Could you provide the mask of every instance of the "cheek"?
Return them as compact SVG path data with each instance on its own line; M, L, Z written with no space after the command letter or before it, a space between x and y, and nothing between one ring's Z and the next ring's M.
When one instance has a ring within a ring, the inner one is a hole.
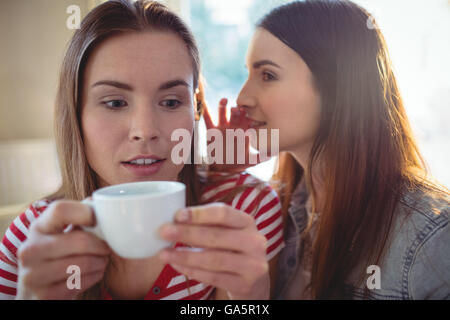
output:
M97 162L106 157L104 156L110 157L112 153L117 147L119 144L121 129L115 125L112 125L113 122L104 117L98 116L93 112L85 112L82 116L82 124L83 138L86 151L86 155L91 166L95 167L97 165L91 162Z
M286 148L290 145L302 143L309 143L314 139L317 133L320 121L320 97L311 89L298 90L298 88L292 88L289 90L285 89L278 94L272 101L270 110L266 111L271 122L270 127L279 129L280 150Z
M169 155L172 156L172 151L175 146L177 151L182 144L183 148L182 149L187 151L187 147L186 143L190 143L192 140L192 135L194 131L194 125L195 125L193 112L185 113L179 113L175 116L173 115L169 118L165 120L166 125L163 127L163 131L164 139L170 147L168 151L167 149ZM189 134L189 137L186 137L186 130ZM178 140L180 136L183 137L182 140ZM173 136L175 141L172 141L172 136Z
M320 95L312 88L308 88L299 98L299 104L300 114L303 115L302 119L302 124L305 129L305 133L315 137L319 128L321 116L321 102Z
M164 124L162 128L164 135L165 140L170 140L173 133L177 130L183 129L193 133L194 123L194 114L192 110L185 110L185 111L177 113L172 114L168 114L164 119Z
M271 92L268 90L265 98L261 100L263 103L261 107L267 121L271 128L283 130L282 129L290 126L295 117L298 116L299 112L296 101L292 100L292 92L291 92L285 88L279 88L278 90L274 90Z

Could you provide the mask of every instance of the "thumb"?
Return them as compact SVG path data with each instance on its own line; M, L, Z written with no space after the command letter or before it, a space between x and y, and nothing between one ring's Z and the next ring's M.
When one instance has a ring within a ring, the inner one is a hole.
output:
M54 201L34 223L36 228L43 233L48 234L53 234L62 233L70 224L77 225L90 226L95 225L95 216L92 209L86 205L76 201L61 200L63 201Z

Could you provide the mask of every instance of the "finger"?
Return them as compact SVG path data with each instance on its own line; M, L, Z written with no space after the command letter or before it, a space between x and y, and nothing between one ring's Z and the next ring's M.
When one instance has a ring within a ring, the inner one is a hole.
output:
M223 272L240 274L243 276L257 274L261 274L268 271L268 265L266 259L256 259L239 253L235 253L227 251L213 250L204 250L200 252L188 250L191 248L178 247L180 248L175 248L165 249L160 252L158 256L161 260L168 264L176 264L189 267L202 269L217 272Z
M107 244L102 240L91 234L85 231L79 230L75 230L67 233L56 235L41 235L33 240L33 235L28 241L24 242L19 249L18 256L22 263L27 264L31 264L36 260L42 261L75 255L81 255L85 254L90 255L102 255L106 256L110 254L111 250Z
M250 128L250 125L251 121L248 117L248 112L246 108L240 106L236 107L239 109L240 113L240 117L241 127L246 128L246 129Z
M239 124L239 127L245 130L249 129L250 127L250 121L247 116L247 110L243 108L239 107L237 107L239 111L239 116L238 120Z
M102 271L98 271L88 274L82 275L80 279L80 283L79 288L75 287L72 289L68 287L67 279L62 281L54 283L49 286L34 289L35 295L38 299L53 300L66 300L73 299L97 283L103 278L104 274Z
M205 123L207 129L214 128L215 126L212 119L211 115L210 115L208 107L205 104L204 106L203 115Z
M54 234L63 232L66 227L71 224L77 225L88 226L95 225L95 217L90 207L79 202L75 201L54 201L47 209L31 226L37 228L40 232L48 234Z
M52 248L50 248L52 252L47 255L48 258L60 257L61 256L78 255L82 254L93 255L103 255L107 256L112 252L110 248L107 243L96 236L86 231L82 230L76 230L67 234L61 235L56 236L58 240L54 242Z
M230 109L230 126L238 128L241 123L241 112L238 108L234 107Z
M75 271L79 272L80 277L93 273L104 271L108 263L109 258L102 256L93 256L86 255L82 256L74 256L66 258L43 262L37 269L35 266L30 268L24 267L23 276L24 283L32 287L38 287L53 284L67 279L74 271L68 268L71 267L76 267Z
M250 228L256 230L256 226L254 218L244 212L222 203L212 203L210 204L202 205L183 209L177 212L175 216L175 222L204 225L215 225L238 229Z
M164 239L168 241L189 245L193 247L200 248L226 250L246 253L252 256L259 257L266 255L267 241L265 237L257 232L250 232L246 230L238 230L220 227L206 226L198 226L182 224L166 224L161 227L160 232L160 236Z
M228 124L227 117L226 113L227 111L226 107L228 102L226 98L224 98L220 100L218 111L219 118L219 122L218 124L219 126L226 125Z

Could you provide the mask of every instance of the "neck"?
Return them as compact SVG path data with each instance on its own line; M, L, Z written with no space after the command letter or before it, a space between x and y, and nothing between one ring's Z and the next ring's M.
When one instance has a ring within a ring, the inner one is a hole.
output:
M146 295L164 266L164 264L156 257L152 257L144 259L125 259L112 253L111 258L113 267L108 271L107 280L108 278L107 284L110 294L117 299L143 299Z
M311 178L312 184L314 187L315 192L315 196L313 200L314 206L314 210L317 212L321 212L323 208L325 199L325 195L324 182L323 174L321 170L321 164L320 159L312 163ZM301 167L305 173L309 171L309 162L311 147L291 152L290 153ZM312 190L308 190L308 194L312 195ZM307 186L308 189L312 186Z

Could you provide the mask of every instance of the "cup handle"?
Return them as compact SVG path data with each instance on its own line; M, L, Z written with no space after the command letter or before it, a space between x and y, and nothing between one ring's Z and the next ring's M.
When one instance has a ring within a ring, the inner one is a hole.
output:
M85 226L81 226L81 228L85 231L89 232L95 235L101 239L104 240L106 240L102 231L98 223L98 219L96 219L97 221L96 225L92 227ZM94 203L91 199L87 198L80 202L87 205L92 209L92 210L95 216L95 208Z

